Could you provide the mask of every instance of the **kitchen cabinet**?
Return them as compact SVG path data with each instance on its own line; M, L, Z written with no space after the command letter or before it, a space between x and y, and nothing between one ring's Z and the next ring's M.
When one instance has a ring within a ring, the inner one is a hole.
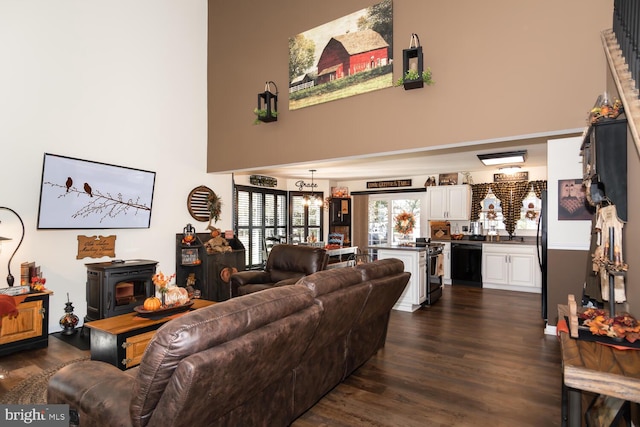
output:
M452 284L451 275L451 242L442 242L444 245L442 253L443 257L443 268L444 272L443 279L443 283L450 285Z
M426 263L427 257L426 250L408 249L378 249L378 259L395 258L399 259L404 263L405 271L412 274L404 291L394 306L395 310L411 312L417 310L426 299Z
M329 205L329 210L330 214L329 223L329 233L339 233L343 235L343 246L351 246L351 198L331 198Z
M428 220L469 220L470 216L471 198L471 187L468 185L447 185L443 186L435 186L429 187L427 191L428 197Z
M538 263L536 245L500 244L483 244L482 269L483 287L487 288L539 293L541 292L541 271Z

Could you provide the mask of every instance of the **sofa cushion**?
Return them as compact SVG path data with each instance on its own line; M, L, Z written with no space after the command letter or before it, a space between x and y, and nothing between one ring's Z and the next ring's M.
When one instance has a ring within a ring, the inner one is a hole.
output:
M131 408L132 419L140 418L144 427L156 407L179 363L187 357L216 346L235 339L259 328L314 305L314 299L308 288L301 286L276 287L268 292L258 292L190 312L163 325L150 342L143 356L134 387Z
M354 268L361 272L363 277L367 277L372 290L349 336L346 375L350 374L372 356L376 351L384 346L389 316L393 306L400 297L407 285L411 274L403 271L404 265L399 259L385 259Z
M293 370L300 362L303 354L309 345L320 318L321 308L314 305L275 321L217 346L187 357L180 362L170 380L152 416L150 425L191 426L202 425L201 420L217 420L206 425L287 425L292 417L292 381ZM275 290L269 290L262 293L269 294Z
M354 268L361 273L363 281L371 280L399 273L404 271L404 264L401 260L394 258L389 258L381 260L377 260L373 262L360 264Z
M300 273L307 275L326 268L327 260L326 252L325 248L297 245L280 244L273 247L268 258L265 270L269 272L273 276L275 271ZM282 278L272 279L273 283L290 277L284 277Z
M302 278L298 283L310 288L323 310L321 320L312 341L301 362L295 370L294 417L299 416L342 380L346 372L347 340L349 334L362 311L371 289L371 283L362 282L360 272L348 267L322 271Z
M325 270L304 277L299 280L298 283L307 287L312 291L314 296L317 297L348 287L354 284L362 283L362 273L352 268L339 268L335 269Z

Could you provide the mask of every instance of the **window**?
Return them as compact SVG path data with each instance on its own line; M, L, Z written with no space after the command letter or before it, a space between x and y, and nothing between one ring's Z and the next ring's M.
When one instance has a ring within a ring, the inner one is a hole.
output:
M490 191L482 202L482 209L480 213L480 220L483 224L483 226L489 235L495 235L501 230L505 231L505 225L503 221L502 207L499 199ZM521 209L520 217L516 222L516 230L529 230L533 231L537 230L537 224L542 202L537 197L533 191L530 191L523 201Z
M286 192L279 190L240 186L235 187L237 205L235 210L238 239L245 245L245 263L248 268L261 268L266 260L265 243L265 237L280 237L285 240L287 234L286 199Z
M290 196L289 200L290 206L290 241L291 243L310 242L322 241L323 231L323 207L322 203L323 197L323 193L296 192L290 192ZM313 196L319 197L320 203L314 203ZM311 203L304 203L311 199Z
M420 224L420 212L421 200L418 196L412 198L406 194L396 193L395 194L373 195L369 197L368 216L369 244L373 245L390 243L395 245L403 242L405 238L402 234L394 230L395 222L395 217L400 213L405 212L413 214L415 221L413 233L407 236L412 240L421 235Z

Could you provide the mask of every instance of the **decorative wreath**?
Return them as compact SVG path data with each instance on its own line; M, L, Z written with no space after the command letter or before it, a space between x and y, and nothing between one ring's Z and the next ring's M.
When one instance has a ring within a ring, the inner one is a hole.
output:
M403 211L395 217L394 231L398 232L405 235L412 233L415 226L415 216L411 213Z
M212 191L208 198L207 205L210 215L210 224L212 219L215 224L220 218L221 214L222 202L220 198L216 193Z

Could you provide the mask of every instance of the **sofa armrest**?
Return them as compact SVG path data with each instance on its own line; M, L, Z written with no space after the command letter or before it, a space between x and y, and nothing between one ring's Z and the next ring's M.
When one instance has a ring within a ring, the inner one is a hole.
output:
M230 296L234 297L238 296L238 287L249 284L258 284L271 283L271 279L270 274L266 271L241 271L231 275L229 280L230 286Z
M105 420L109 420L110 425L127 426L132 426L130 407L135 376L104 362L92 361L82 361L63 367L51 377L47 390L47 403L52 404L67 404L78 413L81 426L97 426L104 425Z
M281 280L275 283L274 286L275 287L291 285L294 285L301 279L298 277L294 278L292 278Z
M271 278L269 273L265 271L243 271L232 274L230 280L240 286L248 284L262 284L271 282Z

